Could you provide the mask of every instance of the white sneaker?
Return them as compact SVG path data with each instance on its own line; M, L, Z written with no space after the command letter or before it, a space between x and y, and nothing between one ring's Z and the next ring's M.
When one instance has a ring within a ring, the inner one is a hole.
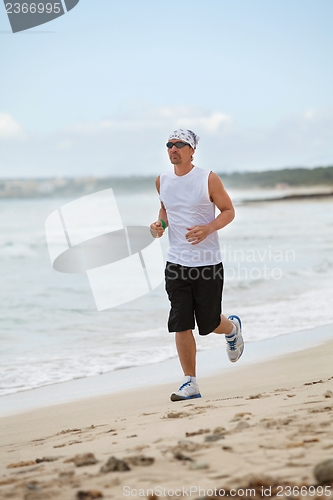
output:
M171 401L176 402L174 401L189 400L187 399L201 398L201 396L198 385L191 381L191 377L189 376L185 376L184 379L183 384L180 386L178 391L172 393L170 396Z
M235 315L232 315L227 318L236 326L236 333L230 340L226 334L227 349L227 353L230 361L235 363L240 358L243 352L244 348L244 343L242 335L242 326L241 321L239 317Z

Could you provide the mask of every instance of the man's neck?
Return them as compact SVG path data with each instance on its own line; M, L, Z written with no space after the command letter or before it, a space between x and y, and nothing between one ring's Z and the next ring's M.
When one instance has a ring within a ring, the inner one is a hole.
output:
M194 167L194 166L191 162L185 163L187 164L174 165L174 173L178 176L183 176L190 172Z

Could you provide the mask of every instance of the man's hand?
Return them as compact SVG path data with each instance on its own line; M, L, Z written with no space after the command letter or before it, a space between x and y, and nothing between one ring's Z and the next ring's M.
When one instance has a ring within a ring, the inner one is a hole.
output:
M162 236L163 236L165 230L164 230L160 221L156 221L150 225L150 232L154 238L159 238Z
M196 226L188 228L186 229L189 231L185 236L188 242L189 242L193 245L197 244L203 241L207 236L213 232L213 230L210 223L206 225L200 226Z

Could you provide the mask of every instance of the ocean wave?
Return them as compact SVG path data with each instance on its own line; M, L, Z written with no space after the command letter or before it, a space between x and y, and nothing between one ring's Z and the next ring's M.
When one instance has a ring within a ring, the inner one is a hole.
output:
M161 348L139 349L114 353L111 352L107 353L84 354L79 353L73 356L51 358L44 360L39 357L21 358L16 360L14 365L2 366L0 370L0 396L2 396L33 389L40 387L87 377L95 376L117 370L132 367L163 362L176 356L176 350L174 346L168 346Z

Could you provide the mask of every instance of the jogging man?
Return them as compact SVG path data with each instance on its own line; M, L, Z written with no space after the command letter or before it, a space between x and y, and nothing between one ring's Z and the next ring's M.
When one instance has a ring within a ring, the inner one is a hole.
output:
M204 170L193 165L193 157L199 138L192 130L178 129L171 134L166 145L170 160L174 167L173 172L161 174L156 180L156 187L159 194L161 205L157 221L151 224L150 229L153 236L161 237L168 226L169 248L165 272L166 289L171 307L168 323L169 332L176 332L175 338L178 355L184 374L184 381L178 390L170 395L171 402L202 397L196 379L196 343L192 332L196 321L200 335L206 335L212 332L225 335L228 356L231 362L236 362L242 354L244 347L241 322L239 316L233 315L228 318L221 314L221 307L223 283L223 272L217 231L231 222L234 218L234 208L230 198L217 174ZM219 215L215 216L215 206L220 211Z

